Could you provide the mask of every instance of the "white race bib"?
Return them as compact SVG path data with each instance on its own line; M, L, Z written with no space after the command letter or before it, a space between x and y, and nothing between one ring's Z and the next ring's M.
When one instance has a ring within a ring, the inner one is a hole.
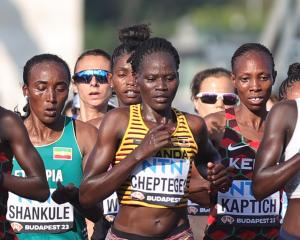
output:
M266 198L261 201L257 201L254 197L252 193L252 187L251 189L252 181L250 180L234 180L231 187L226 193L218 192L218 202L217 206L218 220L225 224L257 225L273 225L279 223L280 217L280 194L281 193L277 192Z
M132 173L130 178L131 180L132 192L131 196L133 199L143 201L149 203L162 205L169 206L176 206L182 199L185 194L187 186L187 180L189 172L190 166L190 160L184 159L166 158L156 157L152 157L146 160L145 160L136 167Z
M115 215L117 214L119 210L119 206L118 199L116 192L115 192L103 201L103 215Z
M69 203L57 204L52 200L51 196L44 202L40 202L20 197L10 192L7 204L7 212L6 217L10 222L12 227L15 232L41 232L54 233L65 232L73 228L74 214L73 206ZM51 194L56 190L54 189L50 189Z

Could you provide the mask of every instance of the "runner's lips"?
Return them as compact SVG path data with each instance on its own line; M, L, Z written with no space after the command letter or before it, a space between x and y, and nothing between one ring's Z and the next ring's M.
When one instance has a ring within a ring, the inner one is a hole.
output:
M99 95L101 93L97 92L90 92L89 95Z
M129 98L134 98L138 97L140 93L135 89L131 89L133 90L129 90L125 91L125 95Z
M157 102L164 103L168 101L169 97L165 95L156 95L158 96L154 96L153 99L155 99Z
M249 97L248 99L251 103L256 104L260 104L262 101L263 103L264 97L260 96L252 96L254 97Z
M45 111L46 115L51 116L56 116L57 110L56 108L46 108Z
M128 92L132 92L139 93L139 90L136 88L128 88L123 92L127 93Z

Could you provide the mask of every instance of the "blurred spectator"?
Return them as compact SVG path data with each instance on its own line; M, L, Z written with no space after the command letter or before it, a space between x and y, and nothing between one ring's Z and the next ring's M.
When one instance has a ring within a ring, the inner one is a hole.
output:
M231 78L231 72L223 68L210 68L202 71L196 74L193 79L191 85L192 99L195 107L195 111L202 117L215 112L222 111L226 108L232 106L236 104L237 97L235 94L235 90Z

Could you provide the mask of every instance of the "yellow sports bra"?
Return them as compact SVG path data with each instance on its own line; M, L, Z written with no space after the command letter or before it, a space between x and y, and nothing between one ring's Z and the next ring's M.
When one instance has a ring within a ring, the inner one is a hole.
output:
M198 147L191 132L184 115L176 109L173 109L177 119L177 126L171 137L172 147L162 148L156 155L149 158L138 164L129 177L120 187L117 191L117 193L120 204L145 206L147 207L162 208L185 207L187 203L188 190L192 167L191 163L198 151ZM114 164L118 164L139 145L149 130L143 121L141 113L141 104L130 105L130 116L129 123L121 143L115 156Z

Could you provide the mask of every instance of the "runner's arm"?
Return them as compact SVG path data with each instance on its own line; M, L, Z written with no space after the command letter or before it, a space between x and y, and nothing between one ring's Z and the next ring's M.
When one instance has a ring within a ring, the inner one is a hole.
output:
M20 118L15 114L8 111L5 115L1 120L1 133L5 139L9 144L15 157L23 170L25 171L26 177L19 177L4 173L3 174L2 186L12 192L18 195L23 197L40 201L46 201L49 195L49 189L46 177L45 170L43 162L38 153L32 144L28 136L27 131Z
M129 119L128 108L119 108L111 111L106 114L101 124L96 143L91 154L88 159L84 172L84 180L80 188L80 202L86 206L90 206L98 202L103 200L109 196L120 187L122 183L126 181L130 174L137 165L140 162L156 153L162 147L170 144L171 140L170 133L165 129L164 124L150 130L137 148L127 155L124 159L114 166L108 171L107 170L113 162L118 147L126 130Z
M272 108L266 121L264 135L256 156L254 171L253 182L252 186L254 195L256 199L260 200L283 188L286 182L298 172L300 168L300 153L297 154L287 161L277 164L282 156L287 135L288 132L292 132L294 131L293 127L297 118L297 113L295 101L290 101L277 104ZM287 116L289 117L282 117Z
M218 190L223 191L227 190L231 185L232 180L231 180L228 168L225 168L221 162L221 158L219 154L212 144L208 137L208 133L207 130L206 125L203 119L193 115L189 115L191 116L188 118L193 134L198 146L198 152L195 158L195 165L200 174L205 178L212 183L211 186L214 190Z
M195 166L193 162L191 177L189 185L189 199L194 202L204 207L209 207L210 203L210 197L208 192L210 189L210 182L206 180L200 175Z

